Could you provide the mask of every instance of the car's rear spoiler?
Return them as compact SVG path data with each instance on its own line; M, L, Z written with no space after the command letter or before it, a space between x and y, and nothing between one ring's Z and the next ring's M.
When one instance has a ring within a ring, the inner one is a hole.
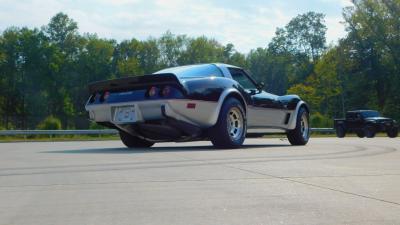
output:
M153 85L161 85L174 84L182 87L177 77L173 74L169 73L163 74L155 74L140 76L135 76L123 78L94 82L89 84L89 91L91 95L98 92L111 91L127 91L138 88L143 87L147 87Z

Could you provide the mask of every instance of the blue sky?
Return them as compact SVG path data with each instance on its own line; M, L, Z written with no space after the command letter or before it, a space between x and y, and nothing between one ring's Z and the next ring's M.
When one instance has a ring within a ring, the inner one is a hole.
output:
M205 35L216 39L223 44L233 43L238 51L246 53L251 49L259 47L265 47L274 35L276 28L285 26L294 16L310 11L326 13L327 36L328 44L336 42L339 38L345 36L344 28L342 24L342 8L351 5L350 0L312 0L306 1L284 0L254 0L250 1L236 0L205 0L201 1L189 0L68 0L0 0L0 32L12 25L17 26L39 27L48 23L52 16L61 11L66 13L78 23L80 32L97 33L99 37L115 39L119 41L132 38L145 39L150 36L158 37L168 30L175 34L186 34L190 36Z

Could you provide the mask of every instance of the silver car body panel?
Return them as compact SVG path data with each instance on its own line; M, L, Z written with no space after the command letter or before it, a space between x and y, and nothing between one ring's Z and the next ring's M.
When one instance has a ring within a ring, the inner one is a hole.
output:
M108 122L115 123L113 118L116 107L131 106L135 106L136 122L143 122L153 120L158 120L165 119L161 109L164 105L166 115L181 121L187 122L202 128L207 128L213 126L215 123L210 119L217 109L218 102L182 99L173 99L169 100L157 100L137 101L109 104L86 105L86 109L89 113L90 119L96 122ZM195 108L188 108L187 104L195 104Z
M143 101L106 104L86 105L86 109L89 113L90 119L96 122L108 122L115 123L113 118L116 107L127 106L135 106L136 122L143 122L151 120L160 120L165 118L161 110L163 105L165 108L165 114L170 117L192 124L204 129L211 127L217 123L219 112L226 97L235 90L227 89L217 102L184 99L156 100ZM295 129L298 110L305 102L299 102L295 110L260 109L254 109L254 107L248 107L247 111L248 125L248 133L259 133L263 132L268 133L283 132L287 130ZM284 124L284 119L288 112L290 114L290 118L288 124ZM186 107L189 103L197 105L194 109Z
M250 106L246 108L247 116L247 121L248 133L269 133L284 132L287 130L292 130L296 128L297 115L300 107L307 105L304 101L299 101L296 106L295 110L288 110L268 108L263 108ZM219 63L213 64L220 68L223 73L225 77L232 79L232 77L229 71L228 67L235 68L241 68L235 66ZM232 88L232 90L227 89L224 93L226 93L219 98L219 106L221 106L225 99L232 91L236 91L240 95L244 102L244 97L235 89ZM287 124L285 124L285 121L287 114L290 114L289 120ZM219 115L219 109L218 112Z

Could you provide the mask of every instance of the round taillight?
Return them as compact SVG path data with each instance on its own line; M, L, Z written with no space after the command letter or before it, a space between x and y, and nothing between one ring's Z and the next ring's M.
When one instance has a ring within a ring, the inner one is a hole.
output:
M162 90L161 94L162 94L163 97L166 97L170 95L171 93L171 87L169 86L165 86Z
M148 92L148 96L151 97L155 96L157 92L157 88L153 86L153 87L150 88Z
M110 92L108 91L106 91L103 96L103 99L106 100L109 98L110 94Z
M107 91L106 91L101 95L100 100L100 102L105 102L103 101L107 100L108 96L109 98L110 93Z

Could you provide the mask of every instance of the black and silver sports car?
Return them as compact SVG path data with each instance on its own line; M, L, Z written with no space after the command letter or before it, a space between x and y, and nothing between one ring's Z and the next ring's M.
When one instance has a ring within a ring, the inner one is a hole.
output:
M90 119L102 125L119 130L122 142L128 147L149 147L158 142L179 142L201 140L210 140L217 148L235 148L241 146L246 136L261 136L267 133L286 133L290 143L294 145L305 145L309 139L309 109L306 103L295 95L277 96L263 91L263 84L258 83L243 69L235 66L224 64L198 64L164 69L153 74L97 82L89 84L90 97L86 105L86 109L89 113Z

